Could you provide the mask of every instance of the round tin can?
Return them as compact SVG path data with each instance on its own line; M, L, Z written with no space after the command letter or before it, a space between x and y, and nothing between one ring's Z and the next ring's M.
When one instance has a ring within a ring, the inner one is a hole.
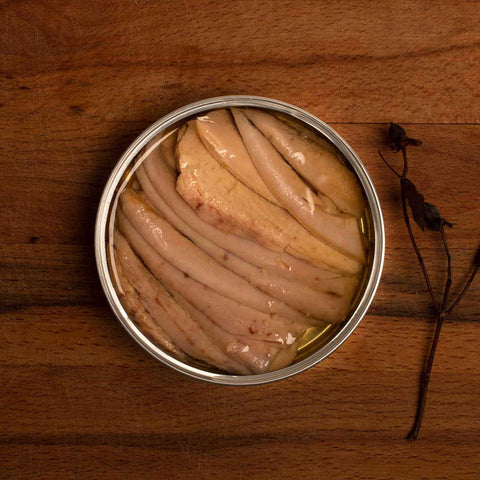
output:
M326 124L307 112L295 106L273 99L251 96L223 96L196 102L182 107L163 117L140 134L124 153L111 173L102 195L97 214L95 233L95 250L97 267L102 286L108 301L117 318L128 332L141 346L158 360L174 369L191 377L214 383L228 385L259 385L283 379L301 372L315 365L331 354L346 340L359 324L373 299L380 280L383 266L385 243L384 225L380 204L372 182L364 166L357 155L342 137ZM370 210L369 226L371 249L370 260L365 273L360 295L358 295L348 319L333 330L325 343L303 358L299 359L288 367L267 373L241 376L214 372L184 363L174 358L151 342L137 327L127 314L118 297L109 270L107 254L107 242L109 231L111 208L120 184L125 173L140 151L154 136L191 118L214 109L231 107L255 107L274 112L295 119L332 143L343 156L357 177L363 189Z

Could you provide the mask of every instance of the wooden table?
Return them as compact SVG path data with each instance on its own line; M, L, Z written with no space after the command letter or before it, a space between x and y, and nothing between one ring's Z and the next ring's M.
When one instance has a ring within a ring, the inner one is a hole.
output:
M455 290L466 276L480 236L480 100L479 96L480 16L478 2L441 0L298 2L249 1L27 1L0 1L0 180L0 479L248 479L368 479L474 479L480 472L480 281L474 286L441 335L421 437L415 444L404 441L414 415L420 370L433 329L425 286L400 216L397 181L378 158L377 148L387 151L383 136L390 120L403 124L411 135L424 140L424 145L411 153L412 179L456 226L448 232L453 256ZM223 94L252 94L277 98L303 107L333 126L354 147L370 172L383 204L387 243L384 274L376 299L359 328L335 354L307 372L273 385L243 388L220 387L192 380L159 364L136 345L117 323L102 294L94 263L93 231L96 209L104 183L123 150L148 125L171 110L192 101ZM438 289L445 280L445 263L437 235L422 234L422 249Z

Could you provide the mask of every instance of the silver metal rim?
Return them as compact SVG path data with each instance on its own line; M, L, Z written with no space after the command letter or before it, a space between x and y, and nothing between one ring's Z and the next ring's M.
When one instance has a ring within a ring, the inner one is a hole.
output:
M176 370L191 377L213 383L228 385L258 385L281 380L302 372L322 361L339 347L351 334L361 321L373 299L380 280L384 261L385 237L383 219L380 204L373 184L364 166L357 155L344 139L325 123L307 112L295 106L274 99L252 96L222 96L196 102L182 107L163 117L140 134L124 153L114 168L104 189L97 213L95 232L95 251L97 267L102 286L108 301L117 318L128 332L141 346L158 360ZM183 119L215 108L238 107L242 106L267 108L289 115L305 123L329 139L343 154L350 163L357 175L365 192L372 214L373 230L375 238L373 256L370 277L365 288L364 294L350 318L330 341L310 356L286 368L269 373L243 376L230 375L208 372L180 362L163 351L146 338L130 319L121 304L115 290L109 274L105 241L108 215L117 185L128 166L144 145L161 131Z

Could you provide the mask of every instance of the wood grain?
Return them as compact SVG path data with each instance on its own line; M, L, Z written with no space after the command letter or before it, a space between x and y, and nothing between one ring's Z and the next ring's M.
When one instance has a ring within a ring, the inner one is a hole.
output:
M419 374L433 328L425 287L399 213L398 184L376 155L380 147L393 158L384 142L384 131L391 120L405 124L409 133L425 143L411 155L412 180L456 227L448 232L454 263L454 291L464 280L480 236L480 100L479 96L480 16L477 2L440 0L367 2L219 1L109 1L89 2L24 0L20 2L0 1L0 449L0 479L199 478L240 480L249 478L434 479L473 479L480 469L480 346L480 282L476 282L441 336L421 439L413 444L402 440L413 420ZM95 213L105 181L122 152L141 131L164 114L193 100L231 93L264 95L293 103L329 122L356 150L372 177L383 207L387 239L384 275L374 302L359 328L338 351L312 370L276 384L238 389L205 384L185 377L159 364L129 339L107 306L96 273L93 246ZM437 289L445 282L445 264L436 235L423 233L420 243Z
M160 471L175 472L175 476L186 480L204 478L222 479L227 478L250 478L245 472L257 472L253 478L283 479L287 471L295 471L295 478L311 478L312 472L321 472L322 478L334 478L368 480L373 478L370 472L376 472L379 478L421 479L430 478L448 480L452 461L452 450L458 463L454 478L475 478L478 471L475 466L476 457L469 445L452 442L426 440L415 445L401 444L387 440L377 443L373 449L371 439L353 437L347 442L339 440L326 441L320 436L299 435L286 437L274 435L256 440L253 446L251 438L177 438L163 442L156 437L149 441L144 437L143 443L135 444L128 438L120 438L111 444L81 445L37 445L25 444L0 446L0 452L15 459L7 468L6 473L14 478L18 470L39 479L49 479L48 471L67 479L88 479L109 478L123 480L126 476L157 479ZM247 449L251 452L239 461L238 452ZM432 463L432 454L439 460ZM290 455L284 455L287 447ZM212 445L218 445L212 452Z

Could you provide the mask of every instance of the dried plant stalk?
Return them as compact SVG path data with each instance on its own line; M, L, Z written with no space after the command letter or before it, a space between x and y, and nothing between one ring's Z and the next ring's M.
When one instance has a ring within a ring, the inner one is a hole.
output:
M452 270L451 257L445 231L445 227L453 228L453 224L447 221L440 215L440 211L435 205L425 202L424 197L417 189L413 182L407 177L409 168L407 153L407 146L420 146L423 142L408 137L404 129L400 126L392 123L388 131L388 139L390 147L393 151L402 153L403 163L402 173L398 172L385 158L379 150L378 154L392 172L396 175L400 182L402 213L412 246L423 274L433 307L436 324L435 331L428 356L422 373L416 414L414 424L406 438L410 440L415 440L419 434L425 409L429 382L440 335L443 324L463 298L473 281L480 267L480 248L478 249L474 259L472 272L458 296L447 307L452 281ZM412 218L422 231L426 229L439 232L447 259L447 280L443 290L442 301L438 300L432 285L428 271L417 243L411 220Z

